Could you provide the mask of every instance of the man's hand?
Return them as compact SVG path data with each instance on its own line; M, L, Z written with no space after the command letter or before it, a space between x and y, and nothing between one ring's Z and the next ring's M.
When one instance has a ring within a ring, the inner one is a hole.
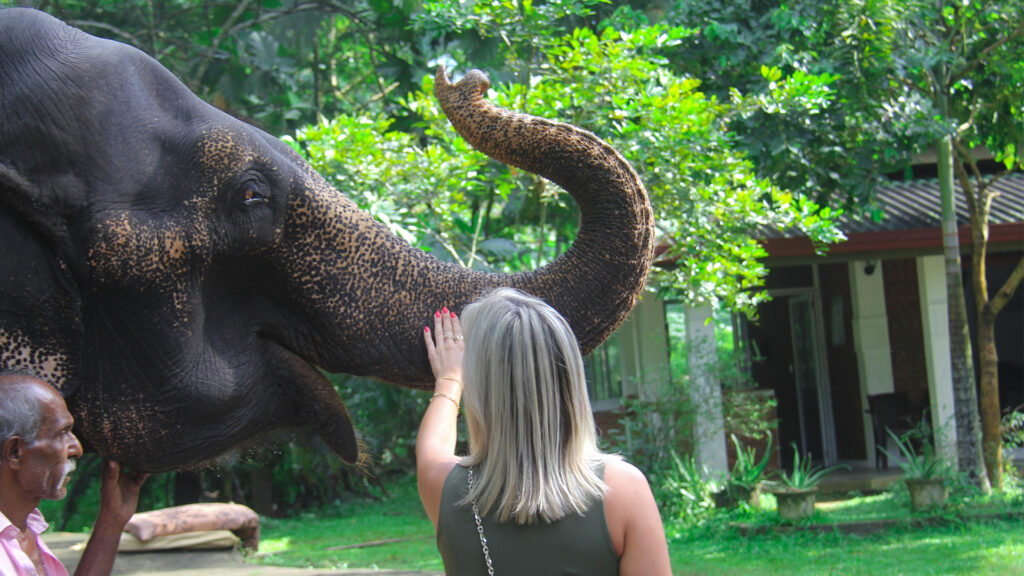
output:
M109 460L105 460L102 478L100 507L97 522L106 521L118 526L119 533L135 512L137 507L140 489L149 475L135 472L121 474L120 463Z
M112 571L122 530L136 510L140 489L148 475L136 472L122 474L119 463L106 459L102 476L100 507L97 519L76 571L76 576L108 576Z

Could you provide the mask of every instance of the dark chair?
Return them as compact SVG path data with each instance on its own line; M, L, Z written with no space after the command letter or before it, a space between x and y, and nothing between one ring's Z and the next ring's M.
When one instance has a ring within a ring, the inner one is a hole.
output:
M892 430L897 435L903 434L912 428L912 419L908 410L908 404L906 395L900 392L888 393L867 396L869 408L868 412L871 416L876 448L876 468L883 469L888 469L888 458L882 448L887 447L889 437L886 429Z

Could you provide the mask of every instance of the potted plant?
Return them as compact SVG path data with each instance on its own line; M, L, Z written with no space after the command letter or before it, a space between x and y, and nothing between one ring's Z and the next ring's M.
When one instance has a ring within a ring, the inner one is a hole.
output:
M929 441L922 441L922 449L918 452L909 434L900 437L891 430L887 429L888 434L895 442L903 458L898 464L904 473L903 480L910 494L911 504L914 509L920 510L944 506L948 496L948 488L945 481L949 474L948 464L945 460L935 454ZM889 452L881 448L891 460L897 460Z
M813 514L819 482L827 475L839 468L850 468L845 465L837 465L826 467L813 465L809 453L805 458L801 459L798 448L794 442L794 458L793 469L791 473L781 472L782 487L778 488L774 491L777 503L777 511L782 518L795 521L805 518Z
M736 451L736 461L722 489L714 494L715 507L730 508L744 502L755 508L760 507L760 495L765 475L764 471L770 461L771 456L772 436L769 431L764 455L761 459L757 460L755 447L743 447L735 434L729 435Z

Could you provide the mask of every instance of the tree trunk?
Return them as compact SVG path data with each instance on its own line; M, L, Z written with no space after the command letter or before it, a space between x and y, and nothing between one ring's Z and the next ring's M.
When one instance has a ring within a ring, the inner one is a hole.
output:
M947 297L951 354L958 450L958 466L960 471L966 473L971 482L986 493L991 490L982 455L981 433L970 341L962 281L959 241L953 198L953 173L952 140L949 135L937 142L939 182L942 199L942 216L943 244L946 267ZM946 111L945 99L941 97L940 110Z
M1002 487L1002 459L997 365L998 361L994 328L997 311L990 304L987 280L987 252L989 233L988 221L991 198L985 183L980 177L974 183L964 168L965 163L969 165L974 173L979 174L968 152L960 149L962 158L956 165L958 178L968 209L971 227L972 249L971 273L977 322L976 331L980 369L980 385L979 396L983 454L988 476L994 488Z
M980 390L979 394L983 452L987 472L993 486L998 489L1002 488L1003 470L1000 403L998 379L998 353L995 337L995 323L1001 310L1012 297L1024 278L1024 257L1020 260L1011 275L995 293L990 293L987 278L987 252L989 236L989 219L991 204L994 194L989 191L992 186L1003 174L984 180L967 150L958 144L957 149L962 159L957 164L957 177L961 184L970 217L972 233L972 278L977 316L977 338L980 369ZM973 182L967 171L968 167L974 176Z
M253 510L260 514L273 517L278 515L273 505L272 488L272 474L270 468L257 468L250 471L250 478L252 493L252 506Z
M979 316L977 330L979 361L981 370L980 395L980 409L984 458L988 475L994 488L998 489L1002 487L1002 451L1000 421L1001 421L997 371L998 359L994 331L995 317L987 307Z

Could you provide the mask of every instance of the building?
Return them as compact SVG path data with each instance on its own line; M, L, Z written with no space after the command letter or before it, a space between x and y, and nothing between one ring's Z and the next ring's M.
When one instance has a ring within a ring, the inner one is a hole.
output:
M877 191L884 217L878 221L845 217L839 224L849 240L833 246L823 255L816 254L806 237L770 234L765 237L769 274L765 286L773 299L759 307L757 322L745 326L752 376L759 388L774 392L778 421L777 446L783 447L783 463L788 462L790 442L827 464L843 462L859 466L875 466L883 456L874 448L887 439L878 439L869 408L869 398L895 410L896 420L908 426L925 419L935 433L936 447L942 453L954 457L956 440L938 182L931 179L889 184ZM652 296L645 299L609 345L590 360L616 366L621 379L614 385L594 371L597 413L615 409L617 396L652 394L671 378L664 303ZM1000 193L991 207L988 268L990 290L1001 286L1024 255L1024 174L1012 174L995 184ZM1024 287L999 315L996 325L1001 405L1007 409L1024 404ZM695 431L697 457L714 469L725 469L724 430L719 422L703 420ZM970 269L971 239L967 209L958 190L956 198L966 305L973 332L975 309ZM693 336L707 333L707 310L687 310L686 314L692 361ZM714 396L719 387L691 369L696 376L695 398Z

